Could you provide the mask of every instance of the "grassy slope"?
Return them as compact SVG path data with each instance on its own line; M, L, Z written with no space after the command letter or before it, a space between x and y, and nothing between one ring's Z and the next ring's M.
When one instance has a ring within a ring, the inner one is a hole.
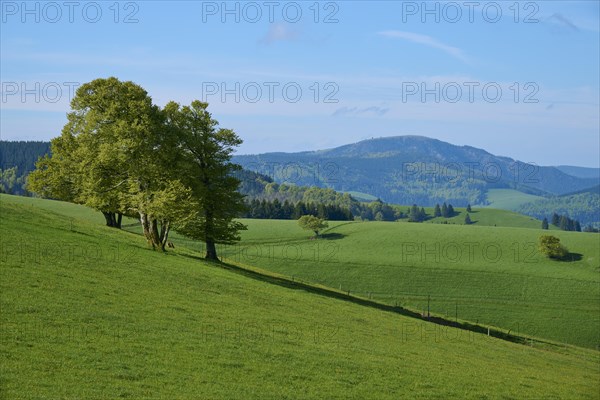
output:
M511 189L490 189L487 194L487 198L490 203L488 207L500 209L513 210L517 209L520 205L537 200L545 199L544 197L523 193L519 191Z
M566 262L549 261L537 252L538 237L546 232L540 229L377 222L359 223L332 223L323 240L312 240L292 221L245 220L250 229L244 233L241 245L221 249L228 258L308 281L322 284L393 304L397 303L418 310L427 310L427 296L431 294L430 310L441 314L491 325L563 342L595 348L599 346L600 318L600 248L597 235L572 232L554 231L578 261Z
M82 207L1 195L0 200L1 247L0 278L1 361L0 392L3 398L259 398L442 398L597 398L599 355L594 351L568 347L558 354L448 328L441 328L424 322L250 279L199 261L194 253L181 248L167 254L156 254L146 249L141 237L103 227L96 216Z

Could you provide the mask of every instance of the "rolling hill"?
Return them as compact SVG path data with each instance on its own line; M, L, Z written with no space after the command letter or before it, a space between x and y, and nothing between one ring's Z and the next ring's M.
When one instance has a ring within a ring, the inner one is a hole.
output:
M245 168L271 176L277 182L289 182L301 185L313 185L332 188L339 191L367 193L389 203L432 205L446 201L459 206L470 204L486 204L486 192L492 188L511 189L535 195L563 194L587 188L598 183L594 178L582 178L569 175L554 167L544 167L523 163L507 157L496 156L483 150L469 146L456 146L439 140L418 136L399 136L367 140L331 149L296 153L272 153L234 156L234 161Z
M569 175L581 178L587 178L600 179L600 168L589 168L585 167L567 166L556 166L556 168L565 173Z
M570 346L517 344L454 328L442 327L417 319L274 283L264 275L250 275L200 260L197 252L180 247L171 252L160 254L147 249L141 236L101 226L101 215L84 207L46 200L0 195L0 221L2 257L0 264L0 352L2 356L1 396L5 398L32 399L36 398L95 399L120 398L224 398L266 399L295 398L311 399L332 398L391 399L403 398L488 399L524 398L597 399L599 352Z

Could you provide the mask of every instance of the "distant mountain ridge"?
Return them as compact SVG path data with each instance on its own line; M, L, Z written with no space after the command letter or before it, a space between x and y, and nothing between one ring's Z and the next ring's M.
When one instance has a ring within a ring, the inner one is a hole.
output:
M438 202L449 201L456 205L463 206L467 204L486 204L486 190L493 188L510 188L536 195L559 195L584 190L598 184L598 179L570 175L555 167L538 166L520 162L508 157L496 156L484 150L469 146L460 146L421 136L396 136L366 140L330 149L292 153L271 153L235 156L233 160L247 169L268 175L277 182L326 187L345 192L352 191L370 194L390 203L433 205Z
M484 150L469 146L460 146L421 136L399 136L367 140L330 149L292 153L283 152L234 156L233 160L249 170L264 174L272 178L275 182L329 188L342 192L357 192L375 197L391 203L429 205L448 201L457 206L469 204L486 204L487 198L486 193L489 188L509 188L532 194L545 196L571 194L590 190L599 183L598 178L592 178L595 169L569 166L553 167L539 167L521 163L507 157L496 156ZM49 142L14 142L0 141L0 167L4 170L17 166L19 175L30 171L39 157L49 152Z
M562 165L560 166L556 166L557 169L569 175L581 178L591 178L600 179L600 168L579 167L575 166L566 166Z

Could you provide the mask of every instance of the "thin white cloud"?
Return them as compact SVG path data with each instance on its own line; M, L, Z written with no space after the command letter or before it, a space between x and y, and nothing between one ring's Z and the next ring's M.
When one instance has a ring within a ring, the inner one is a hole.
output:
M546 21L555 26L564 30L579 32L580 28L567 17L560 13L553 13Z
M390 108L385 108L377 106L371 106L367 107L360 108L356 107L344 107L340 108L333 112L332 116L357 115L361 115L365 114L378 116L382 116L388 112Z
M266 34L263 38L259 41L264 44L271 44L275 42L282 41L292 41L297 39L299 35L298 31L288 24L278 22L269 24L269 29Z
M411 32L392 30L386 31L378 32L379 35L391 38L403 39L413 43L421 44L433 48L440 50L464 62L469 62L463 51L459 48L448 45L430 36Z

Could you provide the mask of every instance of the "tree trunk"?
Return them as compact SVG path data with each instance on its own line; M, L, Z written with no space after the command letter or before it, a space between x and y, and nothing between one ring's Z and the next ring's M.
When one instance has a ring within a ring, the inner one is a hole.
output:
M167 243L168 237L170 230L170 225L169 221L164 220L160 222L161 227L159 232L159 221L155 218L153 218L147 214L140 212L140 221L142 225L143 231L148 243L151 245L154 250L158 249L164 252Z
M205 259L214 261L218 261L218 256L217 254L215 242L213 238L213 224L214 222L213 217L213 213L208 205L205 211L205 232L206 254Z
M119 216L117 220L116 215L117 214L110 212L104 212L103 210L102 214L104 215L106 222L106 226L120 229L121 227L121 219L122 215L118 214Z
M207 239L206 242L206 255L205 257L207 260L218 261L218 258L215 243L212 239Z
M103 216L104 215L106 222L106 226L111 227L112 227L111 213L106 212L102 211Z
M151 240L153 249L156 249L157 247L162 250L162 246L158 229L158 223L157 219L153 218L151 222Z
M162 220L161 223L160 239L161 247L162 251L165 251L165 248L168 240L168 236L170 231L170 225L169 221Z
M122 214L120 213L118 213L118 217L116 222L116 226L115 227L119 229L121 229L122 225Z
M151 223L149 216L147 214L140 212L140 220L143 230L144 235L147 240L148 244L152 245L153 249L155 248L155 245L152 240Z

